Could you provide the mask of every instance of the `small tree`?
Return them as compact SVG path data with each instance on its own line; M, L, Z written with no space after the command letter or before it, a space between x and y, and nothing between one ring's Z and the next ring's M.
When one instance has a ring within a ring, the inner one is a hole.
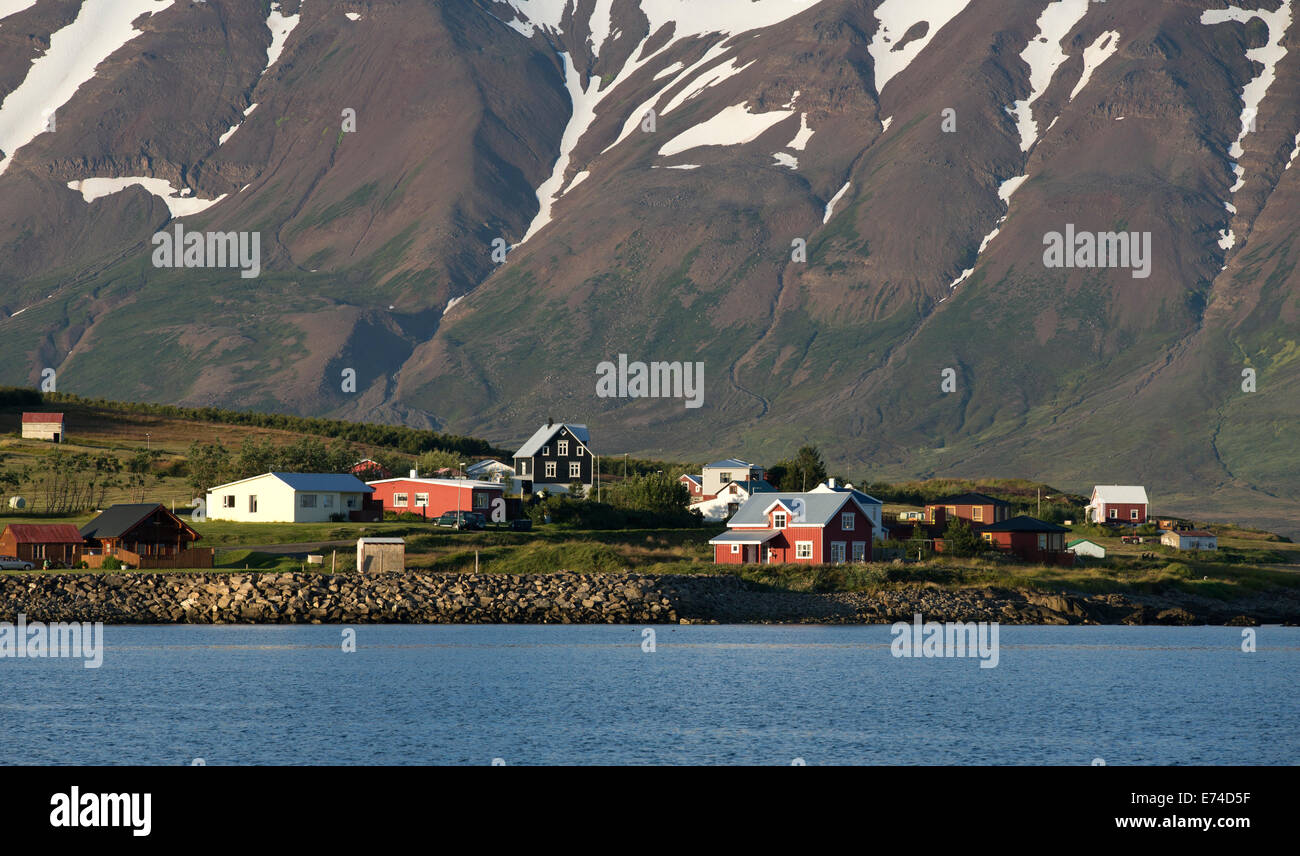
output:
M944 551L956 557L970 557L975 555L983 549L983 543L979 536L975 533L968 522L959 518L953 518L948 524L944 533Z

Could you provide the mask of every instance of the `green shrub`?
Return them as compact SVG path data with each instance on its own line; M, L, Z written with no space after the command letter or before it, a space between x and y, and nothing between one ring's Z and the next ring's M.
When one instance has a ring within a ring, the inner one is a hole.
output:
M101 565L101 570L120 570L124 569L124 565L117 557L111 556L106 557Z

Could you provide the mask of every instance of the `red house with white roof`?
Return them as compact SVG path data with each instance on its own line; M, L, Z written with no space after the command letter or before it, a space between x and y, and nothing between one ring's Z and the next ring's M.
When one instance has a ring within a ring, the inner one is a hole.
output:
M815 564L872 561L873 524L871 515L852 492L804 492L800 493L754 493L728 522L728 530L709 541L715 547L715 562L726 564L759 563L792 563Z
M368 483L374 490L372 501L382 502L384 511L415 513L433 519L446 512L473 511L482 513L490 518L494 508L504 509L504 485L470 479L408 478L379 479ZM494 504L499 498L503 504Z

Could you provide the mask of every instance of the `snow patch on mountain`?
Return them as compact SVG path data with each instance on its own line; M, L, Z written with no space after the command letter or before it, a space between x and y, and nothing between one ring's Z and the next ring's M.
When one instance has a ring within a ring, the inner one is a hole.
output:
M881 93L890 80L905 69L915 59L938 32L968 5L969 0L927 0L923 3L912 0L883 0L873 14L880 23L867 49L874 60L876 92ZM928 26L924 35L909 42L899 49L894 46L912 27L924 21Z
M1297 133L1295 140L1295 147L1290 155L1287 163L1285 169L1290 169L1293 163L1300 154L1300 133Z
M683 63L679 61L677 61L666 67L653 75L652 80L658 80L681 70L685 67Z
M299 13L291 16L284 15L281 10L282 4L278 2L272 3L267 19L267 26L272 36L272 42L267 51L268 61L262 73L263 74L276 64L283 51L288 38L301 19L302 7L306 0L302 0L299 5Z
M997 195L1007 207L1007 213L1000 217L991 231L986 234L977 250L975 264L961 272L959 276L950 283L949 288L953 290L973 273L978 262L978 258L997 235L1009 215L1009 205L1012 196L1028 177L1023 175L1008 179L1000 183Z
M119 192L133 186L138 186L163 200L169 209L172 219L200 213L222 201L228 194L222 194L214 199L207 200L191 197L191 188L182 188L179 192L165 179L146 177L120 177L116 178L90 178L67 182L68 188L80 193L87 205L98 199Z
M156 14L172 6L175 0L85 0L74 21L50 35L50 49L32 62L23 81L0 104L0 150L6 154L0 161L0 175L6 171L17 151L45 130L48 115L65 105L83 84L93 78L98 65L142 32L132 27L133 22L142 16Z
M728 146L745 144L751 142L777 123L793 115L794 111L776 110L758 114L750 112L747 102L725 108L711 118L694 126L670 140L659 149L659 156L670 156L699 146Z
M772 155L777 165L787 167L792 170L798 168L798 158L785 152L774 152Z
M851 187L851 181L847 181L828 202L824 208L823 224L828 223L832 216L836 205Z
M15 14L33 6L37 0L0 0L0 20Z
M800 128L796 135L786 147L787 148L799 151L803 151L814 132L809 126L807 122L807 113L800 113Z
M242 121L232 126L219 137L218 146L222 145L243 125ZM258 107L258 103L255 102L243 111L245 119Z
M1233 158L1232 168L1237 177L1235 184L1229 189L1230 194L1237 192L1245 183L1244 169L1235 161L1244 155L1243 141L1254 128L1259 105L1276 77L1276 67L1287 52L1281 41L1292 21L1292 0L1283 0L1276 11L1248 10L1233 5L1226 9L1207 10L1202 13L1200 23L1210 26L1231 21L1243 23L1257 17L1266 24L1269 40L1261 47L1246 50L1246 57L1263 66L1262 71L1244 86L1242 95L1243 107L1240 120L1241 126L1238 136L1229 148L1229 156Z
M1071 92L1068 100L1072 101L1082 91L1089 81L1094 71L1118 50L1120 33L1112 30L1104 32L1089 46L1084 49L1083 56L1084 68L1079 80Z
M735 57L700 74L696 79L684 86L674 98L659 112L660 116L666 115L686 101L695 97L706 89L716 85L748 68L754 60L737 67Z
M1057 69L1068 58L1059 43L1077 24L1088 10L1090 0L1052 0L1037 19L1038 33L1028 44L1019 57L1029 66L1030 94L1027 99L1017 100L1008 110L1016 119L1021 142L1021 150L1027 152L1038 139L1037 126L1032 113L1032 105L1046 91Z

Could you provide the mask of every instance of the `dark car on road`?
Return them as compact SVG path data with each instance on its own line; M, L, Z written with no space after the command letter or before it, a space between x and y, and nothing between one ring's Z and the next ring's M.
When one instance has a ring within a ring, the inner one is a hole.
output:
M484 515L478 512L460 511L448 511L439 516L435 522L436 526L466 530L482 530L486 524L486 519Z
M532 528L532 521L528 518L520 518L509 521L509 528L513 531L530 531Z

